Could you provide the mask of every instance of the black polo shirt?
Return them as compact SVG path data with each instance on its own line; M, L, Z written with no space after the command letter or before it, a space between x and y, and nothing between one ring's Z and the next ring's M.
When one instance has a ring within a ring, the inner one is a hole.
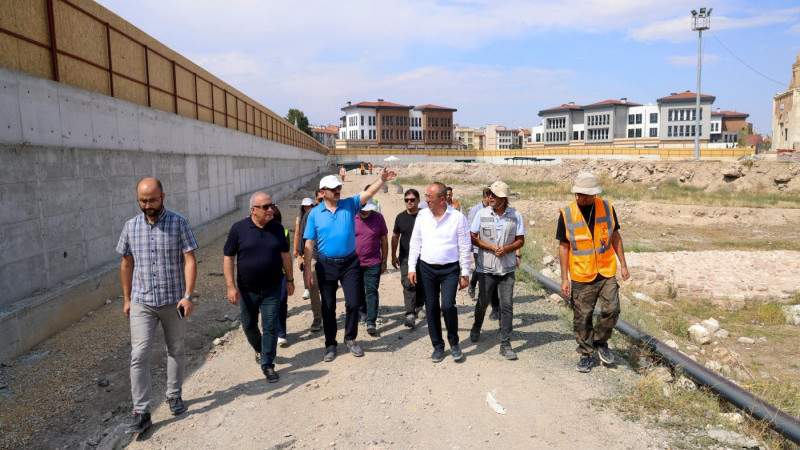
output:
M289 244L286 238L283 226L275 220L268 221L263 228L256 227L250 216L233 224L223 250L225 256L237 256L237 283L240 288L251 289L260 289L281 283L283 277L281 253L289 253Z

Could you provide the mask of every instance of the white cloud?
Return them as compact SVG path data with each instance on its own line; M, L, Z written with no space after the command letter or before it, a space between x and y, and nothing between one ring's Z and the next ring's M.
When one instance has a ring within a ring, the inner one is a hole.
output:
M676 66L691 65L697 65L697 55L685 56L674 55L672 56L666 56L665 59L671 64ZM719 60L718 56L714 54L703 54L703 65L707 64L712 65L716 64Z
M692 23L691 16L688 12L683 16L654 22L645 26L632 28L628 31L628 35L632 38L639 41L650 41L665 40L671 42L683 42L691 40L696 37L696 33L692 32ZM711 15L711 30L723 30L742 29L795 22L800 16L800 8L790 8L781 10L763 11L748 17L735 17Z

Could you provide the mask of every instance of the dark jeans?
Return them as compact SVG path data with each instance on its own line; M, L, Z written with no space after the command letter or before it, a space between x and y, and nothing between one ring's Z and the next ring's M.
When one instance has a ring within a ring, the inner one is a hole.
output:
M281 284L276 285L253 291L239 288L241 299L239 303L241 312L241 324L248 341L252 347L257 353L261 353L261 362L262 372L269 368L274 368L274 360L276 355L277 339L279 300ZM261 326L263 333L258 330L258 318L261 313Z
M417 279L417 285L414 287L408 279L408 259L400 259L401 284L403 288L404 303L405 309L405 314L414 314L416 317L416 308L421 307L425 305L425 293L422 287L422 281L420 275ZM419 276L419 263L418 262L416 270Z
M426 299L426 319L432 344L435 349L444 350L444 342L442 336L442 328L440 316L444 318L448 341L451 346L459 344L457 309L455 303L456 294L458 287L460 275L460 267L458 262L446 264L428 264L421 260L419 267L418 278L421 278Z
M618 320L620 313L620 307L617 281L615 277L598 279L587 283L573 281L571 294L573 306L573 331L578 344L577 351L582 354L593 355L596 346L607 343ZM599 299L600 303L600 313L597 323L593 325L593 312Z
M279 300L278 323L277 336L282 338L286 338L287 331L286 326L287 317L288 313L288 293L286 285L287 285L287 278L284 274L281 284L281 288Z
M361 300L360 311L364 313L366 317L366 324L375 326L378 313L379 301L379 295L378 290L380 282L381 272L381 263L369 266L360 266L360 272L363 286Z
M345 340L355 340L358 332L358 311L361 294L363 289L360 271L360 264L357 256L354 252L351 256L335 262L326 259L321 254L316 265L317 280L319 284L321 297L321 308L326 347L337 345L336 336L337 332L336 313L336 292L340 281L344 292L346 314L345 319Z
M501 344L510 344L512 330L513 312L513 290L515 282L515 273L512 272L504 275L498 275L483 273L479 273L480 287L478 302L476 302L475 311L474 328L480 330L484 320L486 311L490 303L495 297L499 297L498 301L500 308L500 340Z

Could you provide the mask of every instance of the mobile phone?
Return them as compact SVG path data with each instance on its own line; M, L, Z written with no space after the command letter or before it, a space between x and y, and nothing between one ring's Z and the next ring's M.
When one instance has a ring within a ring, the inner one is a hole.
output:
M183 306L179 306L177 309L177 313L180 319L183 320L184 318L185 311Z

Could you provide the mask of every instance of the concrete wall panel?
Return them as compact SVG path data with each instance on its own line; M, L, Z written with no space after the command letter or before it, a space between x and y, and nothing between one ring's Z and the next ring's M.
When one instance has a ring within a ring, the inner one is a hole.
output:
M47 257L47 266L48 277L52 280L66 280L80 275L85 272L84 261L84 252L83 243L77 243L72 245L59 248L48 252Z
M61 120L63 146L93 148L93 137L91 113L88 106L91 102L91 96L81 91L72 90L65 93L60 93L59 98L59 109Z
M39 205L36 194L36 181L24 183L2 184L2 189L0 189L0 210L4 211L0 217L0 226L34 219L39 220Z
M39 254L31 257L23 258L18 259L12 263L0 266L0 286L4 286L4 295L0 296L0 310L8 310L18 301L21 295L33 293L38 289L42 289L42 280L46 280L46 274L43 256L39 248Z
M36 179L36 162L34 158L30 158L30 154L25 150L24 146L18 145L13 146L0 146L0 177L0 183L17 183L24 182Z
M19 84L19 100L23 142L36 143L40 145L46 145L61 146L62 136L60 114L58 104L58 89L56 84L43 79L29 77Z
M38 217L35 219L21 221L3 226L3 250L0 254L0 267L10 264L20 259L26 259L41 253L41 236Z
M83 241L83 221L82 212L76 208L79 201L75 201L73 211L63 214L45 217L43 223L43 228L42 232L45 245L49 250L55 250L72 246L79 244Z
M39 195L39 199L43 213L46 217L68 213L77 209L80 201L80 181L76 179L64 179L60 180L49 180L40 182Z
M129 108L125 108L123 104L123 107L117 109L117 119L118 148L122 150L139 150L139 126L137 110Z
M19 95L19 87L17 82L9 76L7 72L0 72L0 143L15 143L22 142L22 126L20 114Z
M91 115L92 119L93 143L92 147L106 149L118 148L119 135L117 127L117 108L116 106L117 100L100 94L92 94L92 102L93 106Z

